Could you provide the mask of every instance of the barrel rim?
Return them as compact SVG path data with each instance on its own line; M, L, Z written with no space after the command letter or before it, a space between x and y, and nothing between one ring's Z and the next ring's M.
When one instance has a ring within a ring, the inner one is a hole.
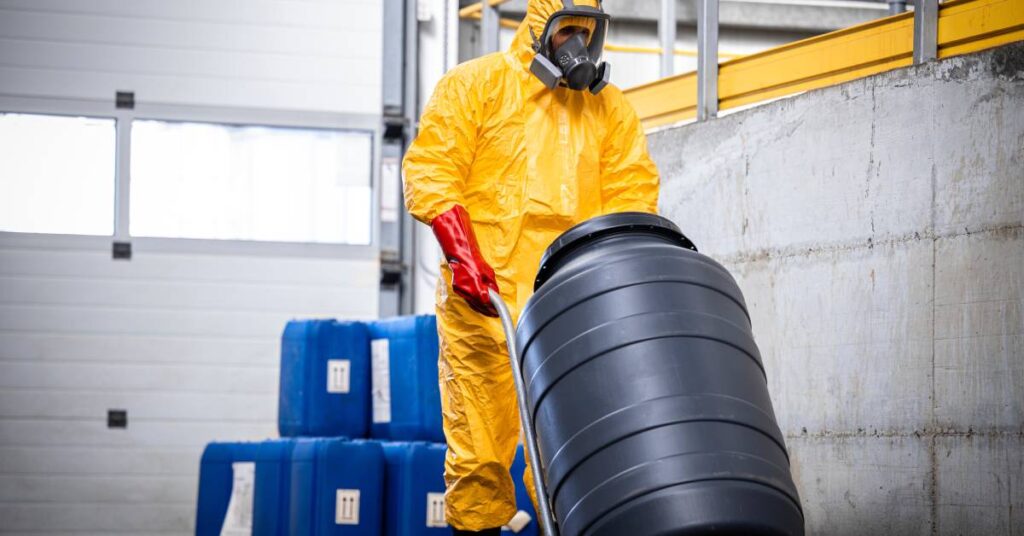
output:
M668 238L682 247L697 252L697 248L671 220L656 214L641 212L621 212L596 217L576 225L563 233L551 243L542 257L534 285L535 292L553 275L553 267L563 258L589 240L620 233L644 230Z

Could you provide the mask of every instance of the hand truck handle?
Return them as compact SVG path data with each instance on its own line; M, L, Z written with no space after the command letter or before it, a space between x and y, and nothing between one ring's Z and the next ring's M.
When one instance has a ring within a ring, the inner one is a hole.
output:
M557 531L549 500L540 458L536 435L530 415L526 395L526 388L515 342L516 330L509 310L499 293L491 289L489 296L491 301L498 313L505 333L508 350L517 396L521 424L524 432L525 448L531 468L538 504L540 510L539 514L543 530L545 536L557 536Z

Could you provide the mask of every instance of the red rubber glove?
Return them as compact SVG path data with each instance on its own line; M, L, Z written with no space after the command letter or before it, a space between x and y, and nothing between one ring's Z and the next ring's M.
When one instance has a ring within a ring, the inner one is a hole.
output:
M456 293L463 297L475 311L488 316L497 317L498 313L492 304L489 295L489 290L499 291L493 270L483 257L479 248L468 212L462 206L456 206L432 220L431 226L453 274L452 286Z

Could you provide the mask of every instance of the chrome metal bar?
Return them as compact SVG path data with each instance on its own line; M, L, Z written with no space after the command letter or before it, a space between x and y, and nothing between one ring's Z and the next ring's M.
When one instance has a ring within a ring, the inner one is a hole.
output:
M496 6L492 6L490 0L483 0L481 3L482 12L480 49L482 55L497 52L500 47L500 15Z
M698 67L697 71L698 79L697 116L698 121L703 121L717 116L718 110L718 45L719 23L719 0L696 0L698 8Z
M530 464L537 498L542 527L545 536L557 536L557 530L551 509L539 453L536 435L532 421L529 417L529 411L524 380L517 350L515 346L515 337L516 331L509 309L500 295L492 289L489 295L492 303L498 312L505 335L517 396L521 424L523 429L526 453Z
M913 58L914 65L937 59L937 34L938 0L916 0L914 15L914 35Z
M674 53L676 38L677 19L676 18L676 0L661 0L661 14L659 20L659 36L661 44L660 71L660 76L663 78L674 75Z

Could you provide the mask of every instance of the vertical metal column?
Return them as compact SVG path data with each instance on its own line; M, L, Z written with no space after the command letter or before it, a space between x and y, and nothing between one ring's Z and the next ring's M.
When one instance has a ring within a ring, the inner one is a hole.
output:
M481 55L497 52L500 47L500 26L499 13L497 7L491 5L490 0L482 0L481 5L482 10L481 33Z
M419 21L417 15L417 0L405 0L405 51L403 80L404 103L403 108L405 129L402 150L403 158L418 130L419 110L420 106L419 89L420 78L419 71ZM413 314L414 301L413 284L415 273L415 260L416 256L414 228L415 222L409 213L404 210L404 205L401 184L399 179L399 209L401 228L401 238L400 247L401 261L404 268L401 281L401 293L399 297L399 314Z
M718 112L718 44L719 22L719 0L696 0L698 7L698 64L697 73L698 77L697 120L702 121L716 117Z
M916 0L914 16L914 35L913 58L914 65L937 59L937 34L938 0Z
M380 248L381 282L379 297L379 313L383 316L412 313L413 307L413 289L415 246L412 218L402 209L400 173L399 169L402 156L415 135L419 103L417 0L383 0L383 41L382 104L383 127L377 139L382 146L376 150L378 158L378 196L386 195L393 196L379 204L397 207L386 218L383 210L377 211L381 216L377 243Z
M126 241L130 239L130 208L131 132L133 115L130 110L118 110L116 120L116 144L115 223L114 239L118 241Z
M659 20L659 36L661 44L660 75L663 78L674 75L674 53L676 38L676 29L677 25L676 12L676 0L661 0L661 14Z

